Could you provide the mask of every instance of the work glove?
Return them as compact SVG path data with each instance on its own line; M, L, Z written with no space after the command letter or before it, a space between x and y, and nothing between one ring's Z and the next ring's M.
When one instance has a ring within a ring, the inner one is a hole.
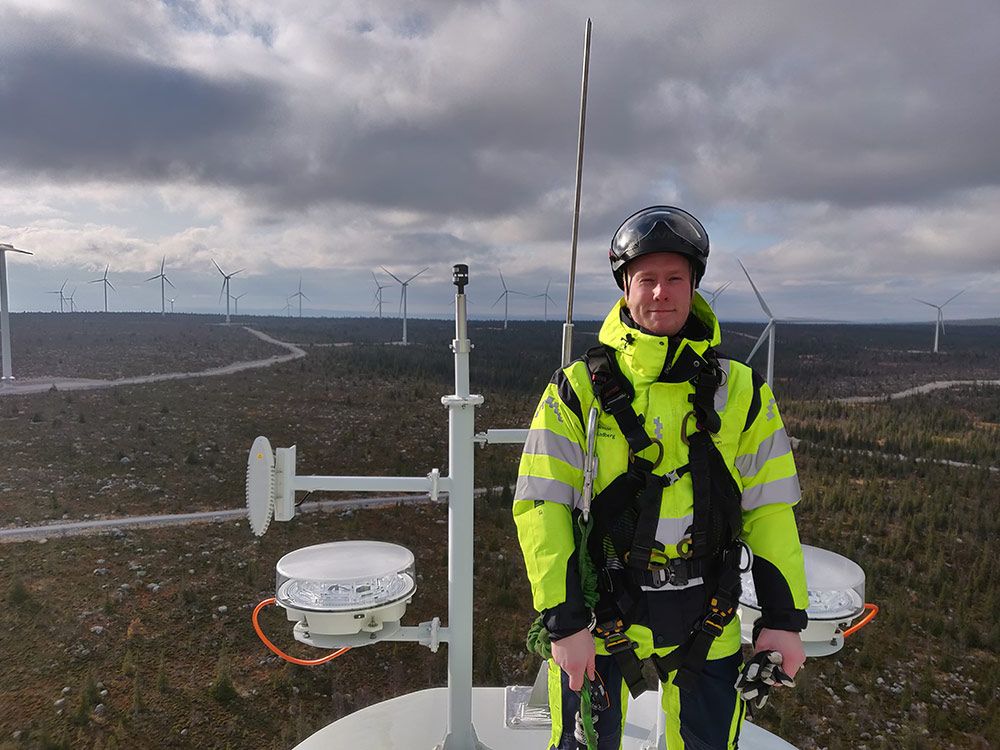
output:
M771 650L766 650L757 653L746 662L741 669L735 687L749 707L756 710L763 708L767 701L771 687L775 686L794 687L795 682L782 668L782 653Z

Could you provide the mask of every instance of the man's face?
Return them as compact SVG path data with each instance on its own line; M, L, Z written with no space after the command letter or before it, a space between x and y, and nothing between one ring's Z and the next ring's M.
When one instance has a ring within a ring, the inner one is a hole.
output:
M629 264L627 268L628 280L626 302L635 322L655 335L670 336L677 334L683 326L690 312L692 297L692 284L690 263L684 256L674 253L655 253L642 256Z

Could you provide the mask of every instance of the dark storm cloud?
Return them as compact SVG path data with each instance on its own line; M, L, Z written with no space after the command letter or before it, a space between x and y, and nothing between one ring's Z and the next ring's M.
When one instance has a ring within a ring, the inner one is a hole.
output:
M222 81L108 50L80 47L67 38L35 38L35 44L11 48L4 56L0 87L0 167L38 177L39 172L59 181L110 178L145 181L195 177L211 182L235 182L260 179L260 153L273 126L274 102L270 91L254 80Z

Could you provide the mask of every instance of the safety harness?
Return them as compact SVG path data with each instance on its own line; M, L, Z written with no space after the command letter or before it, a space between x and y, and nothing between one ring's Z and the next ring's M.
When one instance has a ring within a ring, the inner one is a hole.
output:
M735 616L740 594L741 561L744 545L738 540L742 530L740 492L711 437L721 429L721 420L714 407L715 392L726 378L711 347L701 356L686 347L671 368L673 381L679 376L693 383L692 408L681 424L681 437L689 446L688 464L657 474L664 452L660 441L649 436L633 406L634 388L617 366L613 349L600 345L583 355L600 408L615 420L629 447L628 468L600 492L592 503L593 530L587 541L587 552L599 572L594 632L614 657L633 698L647 690L642 664L635 652L637 645L626 634L644 587L683 586L700 577L706 590L705 614L696 623L686 641L665 657L651 657L661 681L676 669L674 684L685 690L695 690L711 645ZM663 489L678 481L690 473L693 486L693 521L676 547L677 557L670 556L655 538ZM638 455L655 445L659 455L652 461ZM688 437L687 433L692 419L697 430Z

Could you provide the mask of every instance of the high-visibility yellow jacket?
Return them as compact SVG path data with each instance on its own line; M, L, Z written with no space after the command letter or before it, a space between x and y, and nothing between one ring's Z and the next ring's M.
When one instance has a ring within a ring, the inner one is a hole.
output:
M726 376L716 393L714 405L723 425L713 439L742 493L743 539L754 553L754 581L765 627L797 631L805 627L808 602L802 554L792 507L800 500L800 489L789 441L769 386L744 363L719 358ZM591 615L583 603L571 515L582 499L586 419L596 401L586 364L579 360L555 372L535 411L520 463L513 512L536 607L554 638L571 634L588 625ZM662 441L664 455L654 473L663 474L688 462L688 448L680 436L683 429L694 432L694 420L686 420L694 388L679 362L692 359L686 348L699 355L721 343L719 325L709 305L695 293L689 319L677 337L656 337L637 328L621 299L605 320L599 335L600 342L613 349L620 369L635 388L633 407L650 435ZM669 647L685 642L695 620L704 614L705 588L697 578L684 587L647 588L637 611L652 648ZM693 493L690 473L663 491L656 537L670 558L679 556L676 549L693 519ZM593 497L628 468L628 446L613 417L600 412L596 448L598 464ZM710 658L726 656L739 648L739 623L735 619L713 645ZM655 461L655 445L640 455Z

